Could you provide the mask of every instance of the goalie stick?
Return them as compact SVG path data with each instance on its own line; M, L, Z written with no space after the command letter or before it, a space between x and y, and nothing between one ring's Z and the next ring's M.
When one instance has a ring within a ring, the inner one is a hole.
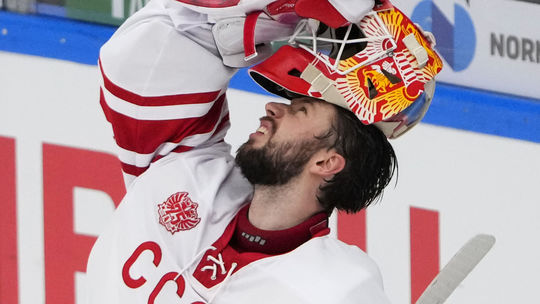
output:
M419 298L415 304L439 304L443 303L489 251L495 243L495 239L492 235L479 234L468 241L450 260L433 280Z

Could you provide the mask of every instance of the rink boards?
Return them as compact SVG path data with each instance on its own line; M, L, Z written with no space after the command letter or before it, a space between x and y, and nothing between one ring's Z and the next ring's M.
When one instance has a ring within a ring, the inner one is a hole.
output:
M393 141L399 160L399 180L388 188L382 201L357 217L333 216L333 233L345 241L359 245L378 262L385 281L385 288L393 303L410 303L438 270L467 239L478 233L492 233L497 239L496 246L450 299L448 303L538 303L540 297L536 291L540 269L540 206L539 202L540 140L540 101L445 85L440 85L433 105L424 123L401 139ZM0 99L3 109L0 113L0 202L2 210L0 214L0 303L80 303L84 293L84 267L89 249L124 193L110 129L98 106L97 48L113 30L87 24L0 13L1 39L11 39L9 44L4 43L0 55ZM266 102L276 100L250 85L243 73L232 82L229 97L232 125L227 139L235 149L257 125ZM56 28L46 37L43 23ZM78 39L94 32L93 38Z

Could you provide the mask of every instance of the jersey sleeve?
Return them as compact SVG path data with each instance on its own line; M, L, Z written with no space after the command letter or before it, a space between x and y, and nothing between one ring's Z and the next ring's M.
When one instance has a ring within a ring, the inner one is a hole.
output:
M100 54L99 66L101 74L100 103L107 119L111 124L127 186L148 168L151 163L171 153L181 153L199 147L215 144L223 140L229 125L229 118L225 92L228 82L236 70L224 66L217 52L213 49L208 27L203 23L189 31L181 31L174 27L169 16L165 14L157 2L151 2L148 6L128 20L102 48Z
M262 10L269 4L277 0L164 0L167 1L172 1L193 11L200 13L209 15L213 20L235 16L242 16L252 12Z

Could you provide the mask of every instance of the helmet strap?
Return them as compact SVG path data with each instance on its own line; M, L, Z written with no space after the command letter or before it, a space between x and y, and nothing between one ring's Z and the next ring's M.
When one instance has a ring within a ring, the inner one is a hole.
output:
M243 37L245 61L248 61L258 55L257 53L255 39L255 28L259 15L264 11L256 11L247 15L245 21L244 26Z
M343 96L342 96L334 85L334 81L333 81L326 77L323 73L310 63L307 66L301 74L300 78L311 84L311 89L316 92L320 93L323 100L349 110L349 106Z

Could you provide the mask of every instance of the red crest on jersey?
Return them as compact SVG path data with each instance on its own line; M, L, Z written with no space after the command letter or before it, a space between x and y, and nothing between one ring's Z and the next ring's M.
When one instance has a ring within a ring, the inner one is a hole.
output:
M191 200L187 192L177 192L169 197L166 201L158 205L159 223L163 225L167 230L173 234L179 231L189 230L195 227L201 220L198 216L197 212L198 204Z

